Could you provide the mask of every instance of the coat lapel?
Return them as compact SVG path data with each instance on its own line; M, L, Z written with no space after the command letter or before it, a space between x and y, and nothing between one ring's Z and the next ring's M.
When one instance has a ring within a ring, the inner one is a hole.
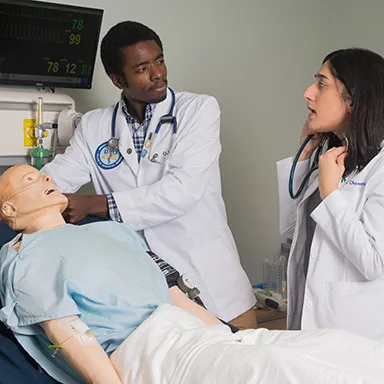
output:
M315 191L318 188L319 184L317 175L311 183L310 183L308 187L304 193L303 199L302 199L301 203L302 203L308 199Z
M120 152L131 169L134 174L136 175L138 171L138 158L133 142L131 131L126 120L124 113L122 112L121 103L118 111L116 119L116 135L119 140L119 148Z
M149 134L154 133L159 122L161 117L168 114L171 106L172 98L171 92L168 91L166 99L163 102L156 104L153 113L152 118L149 125L147 133L146 138L148 138ZM156 149L163 148L162 141L167 139L170 140L171 138L170 131L171 133L171 124L163 124L159 132L155 139L151 153L151 157L156 151ZM149 157L149 153L143 158L141 160L140 167L142 167L144 163L150 162Z

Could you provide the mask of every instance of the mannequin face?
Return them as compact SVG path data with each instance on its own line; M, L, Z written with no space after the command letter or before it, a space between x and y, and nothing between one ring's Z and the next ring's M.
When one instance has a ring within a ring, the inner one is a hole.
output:
M37 218L47 214L47 212L61 214L67 206L67 198L57 190L56 186L49 175L43 175L36 169L28 165L23 164L15 166L7 170L0 178L0 217L13 228L19 230L24 230L32 222Z

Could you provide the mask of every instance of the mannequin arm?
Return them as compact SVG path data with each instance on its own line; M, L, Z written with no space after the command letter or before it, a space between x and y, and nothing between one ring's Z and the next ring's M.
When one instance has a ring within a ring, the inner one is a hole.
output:
M188 298L177 286L172 286L169 291L174 305L196 316L206 324L209 325L213 325L222 324L222 322L217 319L214 315L209 312L204 308Z
M92 384L122 384L110 360L105 352L94 336L89 336L82 340L78 333L71 331L68 325L68 320L80 321L77 315L69 318L62 318L45 321L40 324L44 330L49 340L55 345L60 346L60 352L73 369L78 373L85 383Z

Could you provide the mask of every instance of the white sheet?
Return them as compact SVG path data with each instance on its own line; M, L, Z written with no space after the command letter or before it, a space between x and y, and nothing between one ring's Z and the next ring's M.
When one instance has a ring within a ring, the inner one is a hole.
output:
M112 354L111 359L124 384L215 384L294 384L298 383L311 384L337 384L342 383L359 384L384 383L384 343L358 336L342 330L294 331L269 331L264 329L241 331L233 335L227 326L222 325L207 327L200 320L180 309L164 303Z

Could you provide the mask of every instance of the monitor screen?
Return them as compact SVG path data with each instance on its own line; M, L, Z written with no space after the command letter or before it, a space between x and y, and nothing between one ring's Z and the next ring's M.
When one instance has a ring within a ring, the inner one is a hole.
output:
M104 10L28 0L0 0L0 84L17 85L31 85L47 87L79 88L90 89L91 87L103 13Z

